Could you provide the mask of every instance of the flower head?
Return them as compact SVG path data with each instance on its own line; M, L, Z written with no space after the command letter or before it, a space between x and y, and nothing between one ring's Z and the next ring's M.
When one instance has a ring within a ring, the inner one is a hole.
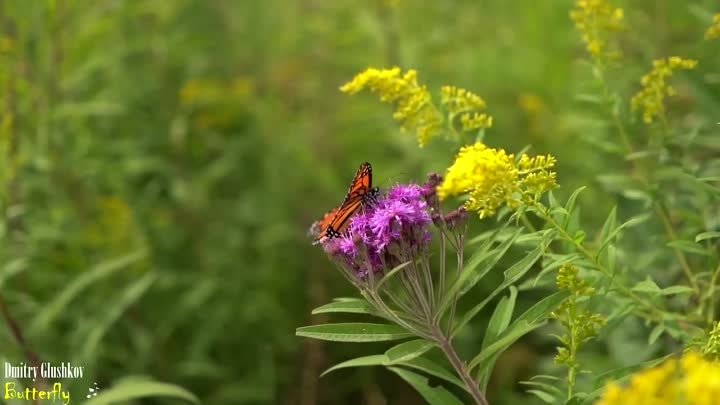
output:
M555 163L554 156L546 156L530 157L524 154L517 163L513 154L508 154L503 150L492 149L481 143L461 148L454 163L447 171L444 182L438 187L438 195L441 200L448 197L467 194L466 209L479 212L481 218L494 215L498 208L504 204L514 209L521 203L539 198L541 194L556 187L555 172L552 171Z
M704 359L698 353L688 352L679 359L671 359L656 367L640 372L632 376L628 384L624 386L614 382L607 385L602 397L595 405L672 405L676 404L691 405L715 405L720 397L720 363Z
M432 222L422 187L416 184L398 185L390 189L384 197L379 198L377 202L352 218L348 234L322 243L327 254L345 269L349 269L357 278L363 279L370 274L377 274L411 259L423 253L426 249L430 240L429 224Z
M464 89L451 86L443 86L441 89L441 103L447 109L451 123L454 121L455 117L459 117L463 132L487 128L492 127L492 117L484 113L486 106L485 101L479 96L471 92Z
M352 95L366 89L378 94L381 101L395 104L395 111L392 117L400 122L403 130L415 132L420 146L424 146L434 137L440 133L443 117L433 104L431 96L426 87L418 83L416 70L409 70L403 74L399 67L389 69L381 69L369 68L357 75L349 82L343 85L340 90L345 93Z
M656 117L665 118L665 110L664 101L666 96L672 96L676 94L676 90L665 81L672 76L674 71L679 70L689 70L694 69L697 65L697 61L675 56L665 59L654 60L652 70L641 78L642 89L634 95L631 101L631 106L633 111L642 110L643 120L646 124L652 123Z
M359 217L351 223L351 233L362 235L364 241L370 250L381 252L386 251L390 247L402 247L414 253L425 247L430 239L428 226L431 222L427 204L424 200L421 187L414 184L409 185L398 185L389 190L387 197L379 201L368 214L366 218Z
M570 12L570 16L576 28L581 34L587 50L593 59L599 62L617 59L620 53L612 46L612 39L613 33L624 29L624 14L622 8L616 8L609 4L608 0L577 0L575 4L575 8Z
M709 27L705 33L705 39L709 40L713 39L720 38L720 13L714 15L713 20L713 24Z

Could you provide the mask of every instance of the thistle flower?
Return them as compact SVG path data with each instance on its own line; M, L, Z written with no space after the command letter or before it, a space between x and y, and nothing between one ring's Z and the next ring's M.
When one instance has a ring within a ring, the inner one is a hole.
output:
M357 280L363 281L371 274L380 274L423 253L426 249L431 238L428 225L432 223L422 187L415 184L398 185L390 189L386 196L379 198L376 204L368 207L366 211L358 214L352 218L348 234L339 238L331 239L322 244L327 254L350 276Z
M575 24L577 31L579 31L586 46L587 51L595 61L602 62L619 58L619 52L611 45L613 34L624 29L624 14L622 8L615 8L606 0L576 0L575 7L570 13L570 17Z
M632 376L629 383L625 386L614 381L606 386L602 397L595 405L673 405L677 404L688 405L715 405L720 397L720 363L703 359L699 354L692 352L686 352L681 359L673 359L667 360L662 364L651 369L639 372Z
M641 78L642 89L632 97L631 106L633 111L642 110L643 121L647 124L652 123L656 117L665 118L665 110L664 101L666 96L672 96L676 94L676 90L666 82L673 74L677 70L690 70L695 68L698 62L696 60L684 59L680 57L674 56L666 59L659 59L654 61L652 70Z
M394 119L400 122L404 131L415 132L419 144L422 148L434 137L440 133L443 120L442 116L432 102L432 98L426 87L418 83L416 70L409 70L403 74L398 66L391 69L381 69L369 68L357 75L349 82L343 85L340 90L345 93L352 95L366 89L378 94L381 101L395 104Z
M451 86L443 86L441 89L441 104L447 109L449 116L449 122L454 122L455 117L459 117L463 132L487 128L491 127L493 122L492 117L483 112L486 108L486 102L477 95L464 89Z
M712 24L707 30L705 33L705 39L709 40L713 39L720 38L720 13L714 15Z
M480 142L473 145L461 148L453 164L447 171L444 182L438 187L438 195L441 200L451 196L468 194L468 200L465 205L466 210L478 212L481 218L491 216L504 204L511 208L516 208L522 203L529 203L537 200L543 193L556 187L556 174L552 171L556 159L550 155L546 156L530 157L524 154L517 163L513 154L508 155L505 151L489 148Z

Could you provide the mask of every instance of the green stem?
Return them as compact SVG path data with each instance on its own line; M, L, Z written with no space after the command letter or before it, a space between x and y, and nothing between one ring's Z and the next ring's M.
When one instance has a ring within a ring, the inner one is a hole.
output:
M673 248L677 259L680 264L683 271L695 293L695 294L700 294L700 288L693 274L686 257L683 252L676 248ZM660 202L655 204L655 210L663 225L665 231L672 242L678 239L677 235L674 230L668 215Z
M434 334L438 346L445 355L452 366L465 385L466 390L473 398L477 405L487 405L489 404L482 391L472 377L464 361L461 360L454 348L449 337L443 334L442 330L436 326Z
M662 311L653 305L644 301L628 287L619 282L607 268L599 262L597 256L574 238L568 234L566 230L555 221L544 206L538 203L535 207L543 219L559 232L564 239L574 245L575 249L581 253L588 260L593 264L595 268L611 281L612 285L621 293L644 308L649 311L650 319L660 323L667 315Z
M615 127L628 154L633 153L633 148L626 130L621 120L617 108L613 105L615 96L611 91L605 78L603 66L595 65L599 74L599 79L603 88L603 93L610 107L610 113ZM681 267L696 295L700 295L700 289L698 284L693 275L686 257L684 253L677 248L673 248L677 259ZM677 236L670 222L667 214L660 202L656 202L655 212L661 220L666 234L671 241L677 240ZM650 191L650 180L646 169L638 164L631 162L631 167L635 167L639 173L641 182L645 185L646 191ZM665 113L663 111L659 114L666 136L670 134L670 127Z

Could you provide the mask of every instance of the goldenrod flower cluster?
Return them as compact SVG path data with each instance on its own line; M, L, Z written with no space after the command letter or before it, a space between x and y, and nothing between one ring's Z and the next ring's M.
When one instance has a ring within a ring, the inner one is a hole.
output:
M581 307L580 298L593 296L596 291L578 276L579 271L576 266L566 264L561 267L556 278L557 287L561 290L568 290L571 294L551 316L559 321L565 327L566 333L559 338L563 346L558 348L558 353L554 360L558 364L563 364L572 368L577 367L576 354L581 345L594 338L606 323L606 319L601 315L593 313L585 308Z
M421 147L427 144L429 140L440 133L443 120L442 115L434 105L430 94L425 86L418 83L416 70L409 70L403 74L399 67L389 69L381 69L369 68L357 75L349 82L343 85L339 90L348 94L355 94L367 88L380 96L381 101L395 104L395 111L392 117L400 122L403 130L415 132L419 143Z
M531 203L536 200L545 192L556 187L556 174L552 171L556 160L551 155L532 157L523 154L517 162L513 154L507 154L504 150L493 149L479 142L472 145L461 148L453 164L448 168L443 182L438 188L438 195L441 200L450 196L467 195L466 209L478 212L481 218L492 216L504 204L513 209L518 207L521 203Z
M607 60L613 60L619 58L619 52L611 46L611 40L614 32L621 31L624 27L624 14L622 8L616 8L610 5L607 0L576 0L575 7L570 13L570 17L575 24L576 29L581 33L588 52L594 60L601 62Z
M627 385L622 385L616 382L611 383L606 386L602 397L595 405L717 405L720 400L720 363L707 360L695 352L687 352L681 359L671 359L656 367L634 374Z
M443 86L441 89L441 103L445 108L449 115L449 120L452 126L455 118L459 116L463 131L470 131L492 127L492 117L484 113L486 106L485 101L479 96L471 92L464 89L451 86Z
M665 118L665 113L664 101L666 96L672 96L676 94L676 90L665 81L671 77L676 70L687 70L694 69L697 65L697 61L674 56L666 59L661 59L653 61L653 69L641 78L642 89L632 97L631 106L633 111L642 110L643 120L646 124L650 124L658 117Z
M709 40L713 39L720 38L720 13L714 15L713 20L713 24L709 27L705 33L705 39Z

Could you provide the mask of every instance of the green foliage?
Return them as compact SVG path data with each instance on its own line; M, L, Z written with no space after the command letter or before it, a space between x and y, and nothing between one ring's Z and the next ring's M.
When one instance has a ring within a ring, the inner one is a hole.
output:
M337 89L367 67L416 69L437 101L445 83L482 95L485 131L463 131L462 143L483 140L489 147L555 158L558 188L544 198L527 198L520 207L501 208L497 218L469 220L460 272L455 272L457 258L450 253L444 294L438 294L438 318L466 372L494 405L544 402L593 404L608 380L619 380L685 347L716 357L718 352L720 199L720 104L718 40L709 38L718 4L712 0L643 2L611 1L612 9L623 7L624 30L612 30L606 47L593 54L569 16L573 4L559 0L418 2L377 0L348 2L191 0L137 2L45 0L0 3L0 347L7 362L77 361L87 368L85 379L67 381L75 399L81 398L96 380L105 392L90 403L163 403L169 398L188 402L249 404L464 403L469 385L441 345L395 324L349 286L304 234L310 223L342 198L349 174L365 159L374 163L376 183L383 189L397 182L420 181L427 171L444 172L459 145L457 136L438 137L420 150L412 136L401 133L388 108L366 93L350 98ZM577 350L578 375L572 395L567 395L567 370L553 363L557 343L552 337L570 332L549 314L565 311L572 296L578 309L607 317L607 324ZM695 68L664 75L666 96L641 103L663 112L646 125L641 110L632 111L633 94L649 95L640 81L655 60L678 56L699 61ZM595 295L578 297L555 286L557 272L571 265ZM384 287L396 286L408 264L382 281ZM470 114L459 113L450 126L470 128ZM292 334L368 344L359 345L299 339ZM152 376L153 380L121 379L130 375ZM444 207L456 207L462 200L449 200Z

